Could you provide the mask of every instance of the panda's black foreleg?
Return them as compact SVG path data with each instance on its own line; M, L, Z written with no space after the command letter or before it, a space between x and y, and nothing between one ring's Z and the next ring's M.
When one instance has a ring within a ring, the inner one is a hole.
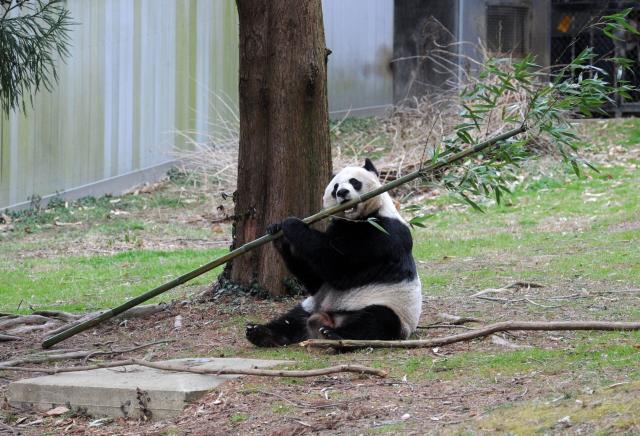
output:
M345 339L368 340L396 340L402 338L400 318L388 307L377 305L373 305L357 311L334 313L333 318L335 323L335 327L325 326L319 327L318 332L321 337L334 340Z
M307 320L310 314L299 304L287 313L265 324L247 324L246 331L246 338L253 344L260 347L275 347L298 343L304 340L308 339L307 330Z
M314 295L319 289L323 282L313 271L311 267L302 259L292 253L290 243L285 237L274 240L274 246L280 254L289 272L295 276L302 284L306 289L310 295ZM271 235L275 234L282 229L281 223L275 223L267 227L267 233Z

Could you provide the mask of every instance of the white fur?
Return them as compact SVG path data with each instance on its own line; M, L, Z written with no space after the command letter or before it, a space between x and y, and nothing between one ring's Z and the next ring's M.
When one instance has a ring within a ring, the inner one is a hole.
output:
M422 300L421 284L418 275L414 279L392 284L378 283L355 288L345 291L335 290L326 284L313 296L306 298L302 303L302 307L308 312L356 311L371 305L381 305L393 310L400 319L402 330L402 337L406 339L410 334L416 330L421 312Z

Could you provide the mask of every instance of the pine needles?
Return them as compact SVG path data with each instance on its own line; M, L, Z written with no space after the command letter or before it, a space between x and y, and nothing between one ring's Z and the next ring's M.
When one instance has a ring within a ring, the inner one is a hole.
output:
M42 87L50 91L58 80L57 67L57 58L64 59L69 55L69 36L70 28L73 24L69 12L65 7L63 0L0 0L0 106L7 116L11 110L20 109L26 113L26 101L33 105L33 97Z

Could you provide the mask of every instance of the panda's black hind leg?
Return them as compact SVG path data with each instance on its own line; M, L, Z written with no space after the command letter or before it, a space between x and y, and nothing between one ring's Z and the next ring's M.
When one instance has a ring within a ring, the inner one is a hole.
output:
M306 324L310 314L303 309L301 305L298 305L290 311L266 324L247 324L246 329L246 338L253 344L259 347L274 347L292 344L308 339L307 335Z
M323 326L319 330L320 335L325 338L335 340L345 339L368 340L394 340L402 338L400 318L388 307L376 305L372 305L358 311L344 312L334 314L335 324L335 328Z

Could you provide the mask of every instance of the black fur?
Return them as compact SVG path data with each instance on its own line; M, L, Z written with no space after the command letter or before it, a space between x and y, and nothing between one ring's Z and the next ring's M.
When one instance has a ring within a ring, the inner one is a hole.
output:
M301 305L297 305L292 310L264 325L251 324L247 324L246 332L246 336L249 341L255 345L263 347L269 347L282 346L303 341L308 338L307 331L307 320L310 314L303 309Z
M363 185L362 182L354 178L349 179L349 183L353 186L355 190L359 191L361 190Z
M362 167L368 171L372 172L377 176L379 176L379 174L372 161L368 158L365 159L365 165Z
M336 290L347 292L355 287L378 283L395 283L416 278L416 268L411 254L412 240L409 228L398 220L373 214L360 220L333 219L326 232L313 229L297 218L288 218L281 223L270 226L267 231L272 234L282 230L283 236L275 244L289 270L307 289L310 295L315 295L324 283ZM288 313L264 325L248 325L247 330L247 340L258 346L279 346L299 342L310 337L323 337L329 339L399 339L401 335L401 324L397 315L390 309L384 306L372 305L357 311L341 311L319 316L313 316L299 305ZM371 218L387 232L385 233L366 220Z
M398 339L401 334L401 327L399 319L395 313L390 309L386 307L378 305L372 305L358 311L342 312L337 312L334 316L339 319L344 314L344 320L339 321L335 328L325 327L321 327L318 329L321 335L328 339L332 339L336 340L343 339L372 340L389 340Z
M334 219L325 233L311 228L298 218L287 218L282 224L283 237L279 249L285 263L291 272L304 284L312 296L324 282L339 290L345 290L373 283L395 283L414 278L416 274L415 264L411 254L412 240L409 228L398 220L374 214L359 221ZM366 220L372 218L388 233L383 232ZM308 283L314 285L309 288Z

